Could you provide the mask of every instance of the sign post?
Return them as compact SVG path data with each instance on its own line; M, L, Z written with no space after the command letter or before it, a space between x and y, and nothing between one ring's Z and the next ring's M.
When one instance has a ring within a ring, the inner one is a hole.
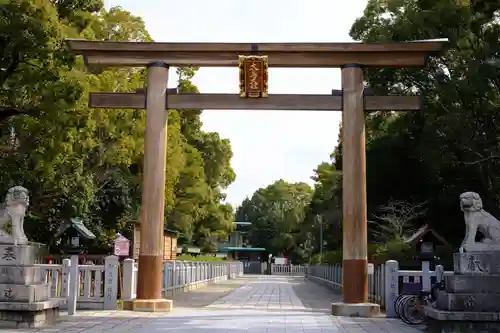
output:
M268 56L251 56L239 56L238 59L239 76L240 84L240 97L249 98L268 98Z

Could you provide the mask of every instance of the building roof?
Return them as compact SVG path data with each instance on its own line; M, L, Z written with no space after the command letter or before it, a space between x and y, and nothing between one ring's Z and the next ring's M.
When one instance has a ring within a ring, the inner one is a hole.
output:
M426 234L430 233L439 241L444 245L451 245L447 241L432 228L429 227L428 224L424 224L421 228L419 228L416 232L405 239L405 243L415 243L420 241Z
M218 250L218 252L240 252L238 251L244 252L242 251L251 252L263 252L267 250L264 248L255 248L237 247L223 247Z
M82 237L86 239L95 239L96 237L83 223L82 219L78 218L71 218L69 222L62 224L59 228L54 237L57 238L59 237L64 233L70 228L74 228L78 233L80 237Z

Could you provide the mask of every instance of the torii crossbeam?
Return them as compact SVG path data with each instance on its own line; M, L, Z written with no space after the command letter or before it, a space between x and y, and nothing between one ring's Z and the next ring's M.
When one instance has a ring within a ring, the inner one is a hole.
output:
M367 217L365 161L365 130L364 113L372 111L417 111L420 107L420 96L374 96L365 93L363 83L363 67L423 67L428 57L441 52L448 40L438 40L391 43L160 43L68 40L69 48L84 56L86 65L148 67L148 79L145 91L128 93L91 93L89 106L99 108L116 108L147 109L146 118L143 190L141 209L141 235L137 294L139 299L128 302L125 306L130 309L155 311L170 310L172 304L162 298L162 233L164 221L164 199L166 152L167 109L242 109L267 110L343 110L342 122L343 154L343 303L332 303L332 314L371 316L379 312L378 304L368 304L367 251ZM209 66L218 67L237 66L239 55L267 55L269 67L342 67L342 91L335 91L330 95L271 95L267 98L255 99L242 98L235 94L183 94L167 87L169 66Z

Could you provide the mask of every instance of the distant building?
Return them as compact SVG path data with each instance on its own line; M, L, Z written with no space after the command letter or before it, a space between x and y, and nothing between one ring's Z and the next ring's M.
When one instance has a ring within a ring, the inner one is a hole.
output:
M170 260L175 260L177 255L177 240L178 236L176 231L173 231L165 228L163 238L164 239L163 246L163 261ZM133 259L138 260L139 253L140 247L140 223L135 223L133 229L132 255Z

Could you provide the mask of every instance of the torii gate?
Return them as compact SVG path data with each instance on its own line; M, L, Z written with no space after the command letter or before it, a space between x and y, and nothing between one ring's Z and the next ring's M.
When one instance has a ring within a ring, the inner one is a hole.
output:
M143 186L141 209L141 233L137 295L138 299L125 302L124 309L151 311L170 311L173 302L162 298L162 237L164 225L164 203L167 126L167 109L205 109L304 110L342 111L343 177L343 303L332 303L332 314L370 316L379 313L378 305L368 303L367 252L367 214L365 160L365 112L386 110L395 111L413 111L420 110L420 96L372 96L364 94L363 67L423 67L429 55L442 52L448 40L437 40L389 43L170 43L68 40L69 47L77 53L83 55L86 65L148 67L147 89L141 92L125 93L91 93L89 105L96 108L117 108L146 109ZM267 98L243 98L236 94L180 94L174 89L167 89L169 66L215 66L219 67L240 66L238 56L267 56L268 65L272 67L341 67L342 91L327 95L267 95L267 78L261 77L261 92Z

